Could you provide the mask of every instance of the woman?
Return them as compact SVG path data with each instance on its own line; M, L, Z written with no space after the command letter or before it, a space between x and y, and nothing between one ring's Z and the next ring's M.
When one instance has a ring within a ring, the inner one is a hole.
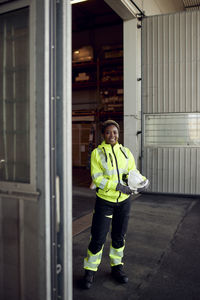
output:
M95 274L101 261L104 243L110 227L110 223L112 222L112 230L111 235L112 241L109 254L111 267L111 274L118 282L123 283L128 282L128 278L124 272L122 259L125 245L125 236L127 229L131 202L130 197L132 191L128 186L124 184L123 180L128 174L130 170L136 170L135 160L129 149L124 147L118 143L119 135L119 127L118 123L112 120L107 120L102 127L102 133L105 140L91 153L91 174L93 182L96 186L96 201L92 224L91 231L91 238L87 252L87 256L84 260L84 267L85 271L84 282L84 287L88 289L92 286ZM147 179L143 176L143 180Z

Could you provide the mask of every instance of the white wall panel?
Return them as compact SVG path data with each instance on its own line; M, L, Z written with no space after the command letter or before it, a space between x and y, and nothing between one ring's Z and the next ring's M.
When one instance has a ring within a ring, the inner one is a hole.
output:
M200 11L193 11L191 12L184 12L168 15L150 17L143 19L142 34L142 104L143 122L144 120L144 114L154 115L158 114L164 117L173 113L177 117L184 113L200 113ZM195 195L200 193L200 150L199 145L186 145L183 147L175 144L170 146L158 145L147 145L143 144L143 157L142 164L143 174L147 176L151 182L151 191L156 192L187 194ZM144 137L143 141L145 141L145 129L144 132ZM200 114L197 114L197 118L200 118ZM156 133L152 131L152 135ZM184 129L181 133L184 134Z
M187 149L179 148L144 148L143 167L143 174L150 180L151 184L151 190L154 192L165 193L188 194L195 195L200 193L200 187L199 183L200 181L200 150L196 148Z
M142 35L143 33L142 44L142 71L143 87L142 91L143 101L143 109L146 113L169 112L195 112L200 110L200 95L199 90L200 80L199 76L200 66L200 43L199 39L200 33L200 11L193 11L195 12L179 13L169 15L150 17L143 20Z

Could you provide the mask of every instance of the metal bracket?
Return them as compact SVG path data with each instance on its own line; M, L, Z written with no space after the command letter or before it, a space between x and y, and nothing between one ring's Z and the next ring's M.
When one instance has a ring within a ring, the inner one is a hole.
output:
M57 264L56 269L56 273L59 274L61 273L62 269L62 265L61 264Z

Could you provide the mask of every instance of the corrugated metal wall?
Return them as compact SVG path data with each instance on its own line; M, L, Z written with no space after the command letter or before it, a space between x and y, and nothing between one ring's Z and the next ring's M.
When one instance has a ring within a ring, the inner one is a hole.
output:
M175 116L180 113L200 113L200 11L194 11L192 12L185 12L168 15L151 17L143 19L142 32L142 99L143 127L144 125L144 114L163 114L174 113ZM173 146L168 147L160 145L148 146L143 145L142 172L151 180L151 191L156 192L190 194L200 194L200 139L194 148L192 145L181 147L175 143ZM196 118L200 118L198 114ZM200 120L197 120L198 125Z

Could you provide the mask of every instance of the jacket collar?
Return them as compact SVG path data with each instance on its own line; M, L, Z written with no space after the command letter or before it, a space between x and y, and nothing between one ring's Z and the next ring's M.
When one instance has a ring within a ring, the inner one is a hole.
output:
M105 141L105 139L99 146L100 148L104 148L103 147L108 150L112 150L112 145L110 144L106 144ZM113 146L114 151L115 150L119 149L120 145L118 142Z

